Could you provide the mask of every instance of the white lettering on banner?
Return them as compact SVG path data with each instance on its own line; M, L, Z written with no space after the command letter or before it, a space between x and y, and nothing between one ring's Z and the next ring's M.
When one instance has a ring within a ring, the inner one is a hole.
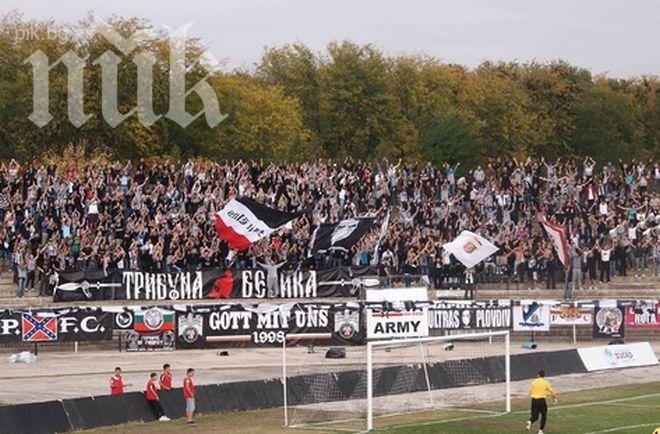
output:
M279 286L279 298L317 298L317 280L316 271L311 270L309 271L297 271L289 273L279 273L277 282ZM241 272L241 293L243 298L267 298L268 285L266 273L261 270L245 270Z
M214 331L227 330L250 330L250 325L251 313L246 311L223 311L219 312L211 312L209 315L209 328Z
M137 299L156 300L203 299L203 282L202 271L177 273L147 273L135 271L126 271L122 273L122 283L126 292L126 299Z
M15 334L18 329L19 325L19 321L15 319L2 319L0 322L0 335L8 335Z
M423 337L429 335L429 316L427 307L420 310L410 311L395 311L375 312L371 309L366 309L367 319L367 338L372 339L394 338L407 337Z
M100 326L99 322L96 317L92 316L88 316L88 317L83 318L80 323L81 324L81 328L84 332L89 333L93 333L97 332L100 328L99 326ZM90 323L92 323L95 325L90 325Z
M289 312L282 312L278 310L273 310L275 311L264 313L257 313L257 329L273 329L288 328L289 316Z
M242 272L241 277L241 290L243 298L252 298L253 296L257 298L265 298L267 294L267 285L265 277L265 273L261 270L251 271L247 270Z
M511 321L511 310L507 308L505 309L498 309L494 310L486 309L480 309L476 311L475 324L476 328L506 328L510 327Z
M509 328L511 323L511 310L508 308L478 308L442 307L438 309L434 308L429 308L429 325L430 329L440 330L463 329L488 329Z
M642 342L638 343L621 345L612 345L584 348L578 348L579 355L588 371L591 371L641 366L654 365L658 364L658 360L653 350L648 342Z
M432 329L456 329L461 327L460 323L459 314L459 310L457 309L455 310L430 310L429 327Z
M63 316L59 318L59 331L62 333L69 333L73 328L77 326L78 321L75 317L67 316Z
M296 327L301 328L311 328L328 327L329 324L328 319L328 309L316 309L308 306L306 310L296 310L294 313Z
M284 273L280 275L280 296L284 298L316 298L317 294L317 290L316 271L309 271L309 277L304 282L304 272L300 271L292 273Z
M654 313L647 311L646 312L639 314L635 314L634 317L634 323L637 324L656 324L656 317L655 313Z

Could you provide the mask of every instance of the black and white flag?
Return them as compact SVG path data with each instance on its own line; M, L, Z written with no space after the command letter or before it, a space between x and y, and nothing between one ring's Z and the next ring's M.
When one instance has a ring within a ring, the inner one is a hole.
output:
M344 220L335 224L322 223L315 231L312 246L312 253L334 249L348 250L360 240L364 235L370 231L374 224L375 217L358 217Z

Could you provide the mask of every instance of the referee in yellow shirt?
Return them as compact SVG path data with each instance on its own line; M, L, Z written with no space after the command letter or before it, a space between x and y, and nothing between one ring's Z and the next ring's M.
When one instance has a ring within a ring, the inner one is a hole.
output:
M531 416L526 425L526 429L530 431L531 425L539 418L539 412L541 416L540 423L540 428L537 434L543 434L547 419L547 408L546 397L549 392L552 395L554 403L557 403L556 392L549 382L545 378L545 370L540 370L536 379L532 381L529 390L529 395L531 399Z

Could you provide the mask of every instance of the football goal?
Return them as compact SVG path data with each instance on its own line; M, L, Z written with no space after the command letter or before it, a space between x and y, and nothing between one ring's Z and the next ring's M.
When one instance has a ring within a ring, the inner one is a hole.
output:
M510 344L508 331L490 332L392 340L372 341L364 347L348 347L345 359L326 359L326 348L301 347L286 343L283 347L284 422L286 426L298 428L362 432L385 426L410 425L438 421L491 416L511 411L510 384Z

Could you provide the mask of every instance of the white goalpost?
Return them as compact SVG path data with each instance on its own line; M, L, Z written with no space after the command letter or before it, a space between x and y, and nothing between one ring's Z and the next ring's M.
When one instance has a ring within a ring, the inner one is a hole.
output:
M346 359L325 359L326 348L311 349L284 343L283 351L284 424L289 427L357 432L365 432L382 426L403 425L488 416L511 412L510 365L510 337L508 331L489 332L430 337L370 341L363 347L348 347Z

